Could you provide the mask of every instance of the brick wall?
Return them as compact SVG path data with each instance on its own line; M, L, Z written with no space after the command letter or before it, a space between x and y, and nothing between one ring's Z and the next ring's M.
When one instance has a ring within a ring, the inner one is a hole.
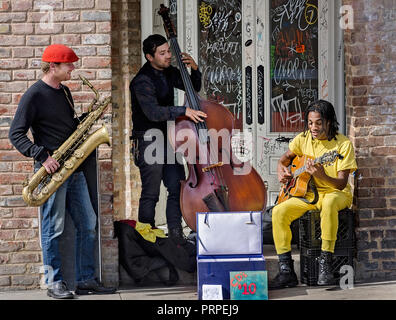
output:
M113 196L114 220L132 219L137 220L138 201L140 194L140 176L138 168L134 164L130 152L131 118L131 109L129 83L141 66L140 59L140 37L140 0L133 0L125 1L119 0L117 1L112 1L111 11L112 11L112 89L113 112L112 116L113 122L113 143L112 147L113 157L113 179L114 189ZM118 256L118 245L115 241L113 251L115 258L111 267L121 283L125 283L125 272L119 271Z
M345 31L346 75L347 105L347 120L349 128L349 135L355 146L359 170L355 179L355 205L357 209L359 221L359 226L357 230L358 240L358 254L357 277L363 279L379 278L386 279L396 279L396 119L396 2L391 0L372 1L344 0L343 4L352 5L354 12L354 29Z
M112 1L112 42L113 62L112 66L113 76L113 122L114 126L113 135L114 140L116 140L113 144L113 153L120 156L114 158L114 220L131 219L137 220L138 203L140 195L140 176L138 168L135 166L130 153L130 137L132 128L131 115L131 107L129 85L132 78L134 77L141 66L141 57L140 6L140 0L130 0L128 1Z
M112 90L111 13L111 0L44 0L40 1L26 0L0 0L0 177L0 290L38 287L40 282L39 269L42 263L38 234L38 208L27 208L21 198L22 182L32 174L32 161L19 154L11 145L8 139L8 130L19 101L26 89L41 77L40 66L41 56L45 47L53 43L61 43L71 46L80 58L73 73L72 80L66 83L71 89L78 113L85 110L93 96L89 88L82 86L78 76L80 74L88 78L104 97L110 95ZM105 283L116 283L118 279L118 258L117 241L113 239L113 208L112 204L113 188L113 158L117 156L113 154L111 148L101 146L99 151L101 214L103 279ZM113 126L112 121L112 109L110 105L103 120L111 134Z

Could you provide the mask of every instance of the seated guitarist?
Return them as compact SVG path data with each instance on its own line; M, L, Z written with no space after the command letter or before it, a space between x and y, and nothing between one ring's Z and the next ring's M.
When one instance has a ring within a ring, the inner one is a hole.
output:
M279 259L279 273L270 283L269 288L274 289L297 286L298 282L291 255L291 247L292 233L289 225L309 210L320 210L322 243L319 261L319 272L318 285L329 285L334 283L334 278L331 272L331 264L337 236L338 224L338 211L348 207L352 204L352 198L351 187L348 182L349 175L357 169L353 146L349 139L338 132L338 124L335 112L332 104L323 100L319 100L312 103L307 109L304 120L305 126L304 131L295 137L289 144L289 149L279 160L277 169L279 182L286 183L293 177L288 167L296 156L306 155L315 159L330 151L336 150L343 157L342 161L339 157L332 165L324 167L319 163L314 164L313 159L308 159L306 163L306 170L312 177L317 190L317 201L312 201L315 197L313 192L309 190L304 198L291 197L285 201L278 204L273 208L272 215L273 236L276 249Z

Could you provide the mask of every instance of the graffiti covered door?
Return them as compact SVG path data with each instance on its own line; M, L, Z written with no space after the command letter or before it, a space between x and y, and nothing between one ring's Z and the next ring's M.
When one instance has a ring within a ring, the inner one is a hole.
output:
M206 99L214 101L223 105L232 112L237 123L237 128L242 129L243 125L243 106L242 95L243 93L242 80L242 15L241 0L225 0L207 1L198 2L199 29L199 64L201 68L203 79L203 84L201 93Z
M337 106L338 118L341 124L344 115L343 86L336 85L343 82L343 76L339 73L339 78L335 80L335 70L342 67L342 43L335 43L337 36L341 31L336 24L337 20L336 11L340 3L339 1L317 0L255 0L256 21L255 27L256 69L257 103L255 119L256 155L256 167L261 175L268 183L269 205L274 203L279 191L280 186L277 177L277 163L280 157L288 148L289 141L304 128L304 119L305 111L309 104L319 98L328 100Z
M257 0L256 5L260 8L256 10L258 17L256 27L256 42L261 43L264 35L264 43L258 46L256 57L259 64L257 68L258 87L264 86L264 92L259 95L259 101L264 101L264 110L260 105L257 120L257 159L256 166L262 177L268 181L269 205L274 204L279 190L279 183L277 177L277 163L280 157L288 148L289 141L304 128L304 111L310 103L318 98L319 65L318 60L318 0Z
M341 31L334 27L337 20L335 13L340 1L318 0L200 0L197 6L199 62L203 75L203 96L221 103L233 113L237 122L237 127L251 134L253 138L253 164L268 186L269 205L274 203L280 187L277 177L276 169L279 158L288 148L289 141L304 128L304 111L310 103L319 98L327 99L334 103L342 92L335 92L334 70L328 66L342 66L340 44L335 44L336 33Z

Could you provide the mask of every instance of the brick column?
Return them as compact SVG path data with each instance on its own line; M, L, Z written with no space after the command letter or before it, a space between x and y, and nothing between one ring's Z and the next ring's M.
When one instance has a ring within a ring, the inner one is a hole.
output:
M354 10L354 29L345 31L347 113L348 133L355 146L359 170L355 179L355 205L359 214L358 241L358 260L357 277L363 279L379 278L384 279L396 279L396 135L396 35L395 31L396 11L395 2L391 0L372 1L350 0L344 0L343 4L352 6Z
M139 171L135 165L130 153L130 137L132 129L131 114L131 106L129 86L131 80L140 68L141 51L140 12L140 0L130 0L128 1L113 1L112 4L112 41L113 63L112 67L113 75L113 123L117 124L113 129L113 135L117 138L117 142L113 144L114 164L114 214L116 220L129 219L137 220L138 201L140 194L140 178Z

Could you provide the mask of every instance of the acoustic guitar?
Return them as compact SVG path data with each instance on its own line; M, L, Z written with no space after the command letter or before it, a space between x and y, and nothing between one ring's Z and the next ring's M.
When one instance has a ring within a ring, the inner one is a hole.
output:
M306 163L307 159L314 159L314 164L319 163L326 166L332 165L336 160L337 158L341 159L345 158L336 151L332 151L327 153L326 153L320 157L315 159L312 157L306 155L300 156L302 157L297 156L293 159L292 163L289 168L290 168L292 177L287 183L282 185L278 196L275 204L281 203L292 197L297 197L304 198L308 190L312 176L306 172Z

